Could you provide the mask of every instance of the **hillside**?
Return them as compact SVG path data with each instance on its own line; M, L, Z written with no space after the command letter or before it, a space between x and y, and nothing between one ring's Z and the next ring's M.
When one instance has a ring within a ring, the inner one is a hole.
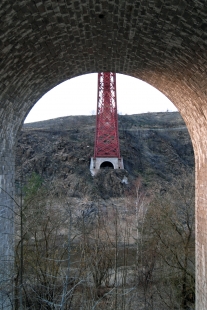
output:
M95 116L69 116L35 123L25 124L19 134L16 152L16 177L18 180L21 174L26 177L35 172L42 176L44 180L57 183L65 194L75 197L82 197L86 195L92 198L97 197L105 198L122 195L127 187L130 187L131 182L138 177L142 178L144 184L149 187L155 186L165 187L166 182L171 182L184 170L192 170L194 166L194 158L192 146L190 138L184 122L178 112L168 112L164 113L149 113L134 115L123 115L119 116L119 131L121 155L124 159L125 171L106 171L102 170L96 177L92 177L89 170L90 158L93 154L95 123ZM121 181L125 175L129 180L129 185L124 185Z
M16 251L17 255L16 266L17 273L15 287L16 301L20 297L21 283L19 275L21 271L21 257L23 257L24 272L23 276L25 283L23 297L23 303L27 309L59 309L65 293L67 300L67 309L86 309L147 310L186 309L193 310L195 301L195 272L194 183L193 179L194 163L193 149L187 129L179 113L147 113L147 114L119 116L119 128L121 155L124 159L125 170L102 169L95 177L91 176L89 168L90 158L93 154L95 123L95 116L72 116L24 125L19 135L16 154L16 177L17 187L23 176L24 194L16 211ZM24 234L20 243L20 226ZM123 182L124 177L128 179L128 183Z

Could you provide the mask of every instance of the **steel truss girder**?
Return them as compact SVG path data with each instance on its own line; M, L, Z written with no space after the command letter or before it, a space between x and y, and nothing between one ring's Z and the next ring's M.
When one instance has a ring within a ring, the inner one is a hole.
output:
M94 158L99 157L116 157L120 158L120 153L118 131L118 119L117 112L116 89L116 73L110 72L102 72L98 74L98 93L97 104L96 127L95 141L94 154Z

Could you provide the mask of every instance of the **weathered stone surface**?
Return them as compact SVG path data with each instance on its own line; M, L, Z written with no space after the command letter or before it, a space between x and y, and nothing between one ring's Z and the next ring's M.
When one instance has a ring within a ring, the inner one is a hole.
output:
M1 121L0 136L1 185L12 195L13 181L15 136L29 110L44 93L62 81L85 73L101 71L114 71L134 76L151 84L163 92L179 109L188 127L194 147L196 167L196 189L197 201L196 205L197 219L197 310L207 309L207 297L206 293L207 279L207 211L206 207L207 139L207 115L206 94L207 76L206 72L207 48L207 5L205 0L180 0L144 0L108 0L100 1L90 0L62 1L42 0L32 1L2 0L0 4L0 57L1 61L0 72L0 117ZM1 205L7 204L5 193L1 192ZM5 234L1 238L1 245L4 246Z

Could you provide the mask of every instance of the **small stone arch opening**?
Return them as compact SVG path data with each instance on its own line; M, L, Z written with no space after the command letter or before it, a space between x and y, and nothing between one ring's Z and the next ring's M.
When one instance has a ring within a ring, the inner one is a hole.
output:
M114 169L114 165L109 161L105 161L100 165L100 169Z

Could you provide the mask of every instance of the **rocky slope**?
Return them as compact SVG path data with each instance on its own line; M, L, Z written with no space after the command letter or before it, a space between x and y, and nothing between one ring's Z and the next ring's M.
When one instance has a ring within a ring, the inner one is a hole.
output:
M95 116L71 116L40 122L25 124L19 134L16 152L16 175L17 181L22 174L26 179L33 172L39 173L45 181L56 183L58 190L67 195L80 198L86 196L91 198L98 197L102 198L115 197L123 195L137 177L141 177L145 186L149 187L157 185L164 187L167 182L171 182L185 170L193 170L194 164L194 158L192 146L190 138L184 122L178 112L167 112L165 113L150 113L134 115L123 115L119 116L119 129L121 156L123 156L125 169L124 171L107 170L102 170L96 177L92 177L89 170L90 158L93 154L95 123ZM127 176L129 183L128 185L122 182L124 176Z
M114 307L115 301L123 305L123 296L126 308L137 309L165 309L167 304L179 307L182 294L183 271L181 262L184 256L182 250L189 244L188 250L189 263L187 264L190 277L188 283L189 309L194 309L194 287L192 278L194 274L194 234L191 230L191 244L186 227L192 227L194 208L194 192L192 174L194 167L194 156L189 134L179 113L149 113L145 114L119 116L119 129L121 154L124 159L125 170L102 169L95 177L91 176L89 168L90 158L93 154L95 123L95 116L72 116L24 125L19 135L16 152L16 174L17 184L22 175L24 182L34 172L40 175L45 182L45 186L38 189L32 197L34 182L28 181L30 198L23 209L24 228L27 232L24 245L25 264L24 277L29 285L25 285L32 306L38 308L41 295L44 287L42 283L47 283L46 292L50 286L53 298L59 298L65 278L55 282L57 271L54 262L58 263L61 276L66 273L66 260L70 257L70 287L73 292L74 309L86 308L83 301L99 309L103 309L101 302L106 301L105 308ZM96 279L104 274L104 277L98 285ZM44 272L45 260L47 265L47 273ZM160 242L160 233L164 238L164 242ZM140 177L145 188L139 185ZM43 269L44 282L40 280ZM128 185L123 181L124 177L128 179ZM45 259L45 249L47 249L47 262ZM66 250L69 244L70 256ZM42 267L38 272L37 265ZM17 216L17 223L21 219Z

